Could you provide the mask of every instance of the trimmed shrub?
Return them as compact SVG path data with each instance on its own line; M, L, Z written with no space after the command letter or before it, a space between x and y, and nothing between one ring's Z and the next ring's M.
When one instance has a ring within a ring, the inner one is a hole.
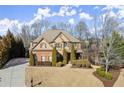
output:
M100 76L104 77L105 75L105 71L100 71L99 74Z
M82 60L72 60L71 62L73 67L82 67L91 68L91 63L86 59Z
M67 52L65 48L63 51L63 63L66 64L67 64Z
M104 77L109 80L113 80L111 79L113 78L111 73L106 73Z
M71 52L70 57L71 61L76 59L75 50L73 43L71 47Z
M91 68L91 63L90 62L86 62L86 66L87 68Z
M86 61L82 62L82 67L86 67L86 62L84 62Z
M56 62L56 67L61 67L65 64L62 62L58 62L57 64Z
M105 68L103 67L100 68L101 71L105 71Z
M57 59L56 54L57 56L56 48L54 46L52 53L52 66L56 66Z
M66 66L67 62L66 60L65 60L63 60L63 64L65 64Z
M71 64L74 65L76 64L76 61L75 60L71 60Z
M112 80L112 78L113 78L111 73L106 73L104 68L98 68L97 67L96 72L99 76L106 78L104 79Z
M29 57L29 64L30 66L34 66L35 65L33 53L31 51L29 54L30 59Z

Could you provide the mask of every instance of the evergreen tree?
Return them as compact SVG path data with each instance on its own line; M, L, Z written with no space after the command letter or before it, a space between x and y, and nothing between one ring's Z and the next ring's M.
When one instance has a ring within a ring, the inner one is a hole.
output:
M0 41L0 69L2 66L2 51L3 53L2 48L3 48L2 41Z
M29 53L29 59L30 57L29 62L30 67L31 66L34 66L35 64L34 57L32 51Z
M2 39L2 36L0 36L0 39Z
M6 39L4 37L2 41L0 41L0 67L2 67L8 60L8 49L7 45L4 44Z
M123 62L124 54L124 44L123 37L117 32L113 31L111 36L109 36L106 40L105 38L103 43L102 41L102 48L101 48L103 52L103 61L101 61L105 64L106 74L108 72L110 64L111 65L118 65Z
M16 49L18 57L25 57L25 50L23 42L21 38L19 38L21 37L17 38L16 43ZM19 51L18 52L18 50L19 50Z
M56 66L57 58L56 56L57 54L56 48L54 46L52 53L52 66Z
M66 64L67 64L67 52L65 48L64 47L63 54L63 63Z
M9 59L16 57L15 56L13 52L15 51L16 42L13 34L11 33L9 29L8 29L6 37L8 41L9 45L8 43L9 51Z
M122 59L123 57L124 59L124 40L122 36L117 32L114 31L112 34L112 36L114 40L113 47L115 50L115 52L119 52L117 53L122 54L120 55Z
M25 49L21 38L15 38L14 35L9 31L11 30L8 30L6 36L2 37L2 39L0 41L0 67L1 67L9 60L16 57L24 57L25 55Z
M119 59L124 59L124 39L119 33L114 31L112 34L112 38L114 39L113 45L111 46L113 46L113 50L115 54L116 54L121 58Z
M71 60L71 61L76 59L75 53L75 49L73 44L72 43L71 50L71 58L70 56Z

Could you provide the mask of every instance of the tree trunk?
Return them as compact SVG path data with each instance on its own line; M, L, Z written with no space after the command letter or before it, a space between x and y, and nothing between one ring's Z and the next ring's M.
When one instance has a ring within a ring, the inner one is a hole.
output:
M106 59L106 74L108 71L108 59Z
M99 62L99 58L97 53L95 56L95 64L96 66Z

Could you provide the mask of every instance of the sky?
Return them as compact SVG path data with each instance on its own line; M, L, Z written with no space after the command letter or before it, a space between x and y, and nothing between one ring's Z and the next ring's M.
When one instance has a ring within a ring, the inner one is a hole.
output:
M67 23L67 22L73 25L77 23L81 20L84 20L88 26L88 28L92 30L93 29L94 17L99 16L105 12L106 10L110 10L110 15L118 19L116 20L121 20L121 26L124 26L124 6L114 6L96 5L74 5L70 6L54 5L40 5L42 6L34 5L6 5L1 5L0 8L0 35L5 35L7 30L7 29L11 29L16 27L18 29L17 31L19 31L20 28L21 30L21 25L25 23L30 24L31 24L37 20L40 19L44 18L56 23L59 22L63 22Z

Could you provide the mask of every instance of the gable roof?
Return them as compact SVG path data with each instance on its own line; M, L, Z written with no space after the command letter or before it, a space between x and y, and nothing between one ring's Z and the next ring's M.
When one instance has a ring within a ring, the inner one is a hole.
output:
M40 42L42 42L44 39L48 45L48 42L43 38L31 49L35 49L37 46L38 44L39 46ZM51 46L50 46L50 48L53 48ZM51 50L53 49L51 49L49 49Z
M45 39L50 43L51 42L53 42L56 37L62 33L63 34L68 38L70 42L80 42L80 41L68 33L62 30L48 30L43 33L43 34L33 41L34 42L38 42L42 39L44 38Z

